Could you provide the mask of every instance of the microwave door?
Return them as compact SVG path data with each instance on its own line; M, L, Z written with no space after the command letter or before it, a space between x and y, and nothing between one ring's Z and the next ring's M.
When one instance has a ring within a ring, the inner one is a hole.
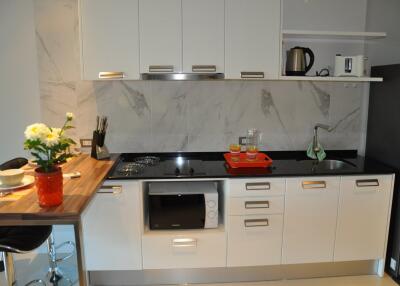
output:
M204 228L205 220L205 201L204 194L186 194L182 195L172 194L161 194L149 196L150 229L199 229Z

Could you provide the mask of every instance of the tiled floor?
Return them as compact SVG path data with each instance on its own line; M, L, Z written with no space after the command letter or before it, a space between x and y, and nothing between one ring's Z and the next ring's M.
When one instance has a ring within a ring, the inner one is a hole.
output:
M275 281L263 282L241 283L214 284L198 284L195 286L398 286L390 277L386 276L384 278L380 278L372 275L367 276L357 276L339 277L325 278L307 279L289 280Z
M45 280L48 267L48 259L46 254L33 255L28 253L29 254L21 254L17 255L14 259L16 274L17 286L23 286L30 281L37 279ZM77 275L75 257L73 257L69 260L64 262L63 261L61 266L64 273L66 277L70 277L73 285L78 285L77 280ZM6 285L5 281L4 272L0 274L0 286ZM68 281L65 280L57 286L69 286L72 284ZM31 286L37 286L41 284L35 284ZM50 286L52 284L47 284Z

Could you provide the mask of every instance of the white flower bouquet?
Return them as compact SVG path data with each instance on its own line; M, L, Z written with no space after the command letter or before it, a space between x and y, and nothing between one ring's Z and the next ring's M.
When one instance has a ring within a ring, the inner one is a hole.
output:
M36 123L26 127L25 134L26 139L24 143L24 149L30 150L35 159L34 162L38 164L42 172L49 173L55 170L58 164L65 162L67 158L72 157L66 151L70 145L75 144L75 143L72 139L67 137L65 133L68 129L75 128L70 124L74 117L73 113L66 113L66 120L62 128L57 128L49 127L42 123Z

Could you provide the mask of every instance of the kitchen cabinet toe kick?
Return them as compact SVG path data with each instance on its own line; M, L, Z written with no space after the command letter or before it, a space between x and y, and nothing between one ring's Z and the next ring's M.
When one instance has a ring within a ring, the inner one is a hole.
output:
M175 269L153 270L125 271L96 271L90 272L90 282L94 285L131 285L134 280L136 285L158 285L165 284L172 285L218 283L241 283L244 281L250 282L267 281L274 281L288 279L305 279L325 277L367 275L372 275L376 273L376 268L377 262L372 259L367 261L361 261L330 263L319 263L295 265L262 266L260 267L241 267L219 268L193 269Z

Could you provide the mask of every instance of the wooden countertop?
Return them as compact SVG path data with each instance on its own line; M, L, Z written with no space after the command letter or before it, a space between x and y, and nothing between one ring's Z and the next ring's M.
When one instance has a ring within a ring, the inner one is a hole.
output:
M42 208L39 206L35 187L31 187L26 194L17 200L13 201L0 201L0 222L3 221L38 220L66 220L70 221L79 220L81 214L97 190L101 185L110 169L111 169L117 157L116 155L109 160L104 160L98 161L86 154L77 156L62 166L63 172L66 173L76 171L81 172L81 177L73 179L64 179L64 198L63 203L59 206L51 208Z

